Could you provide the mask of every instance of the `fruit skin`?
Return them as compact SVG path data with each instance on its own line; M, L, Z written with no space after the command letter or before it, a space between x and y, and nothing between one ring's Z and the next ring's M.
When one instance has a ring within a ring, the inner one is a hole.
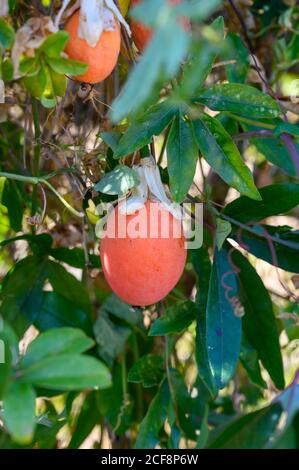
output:
M137 223L137 219L143 227L143 221L147 220L147 230L145 238L133 238L128 235L127 230L124 231L125 237L113 237L109 235L101 240L100 253L105 278L113 291L123 300L129 304L136 306L144 306L153 304L161 300L172 290L179 280L183 272L186 260L187 251L184 245L185 239L182 233L179 239L173 236L173 228L181 230L181 222L173 217L160 203L148 200L143 208L135 214L125 216L120 214L118 208L114 209L113 213L108 217L107 226L111 225L114 215L115 219L116 234L119 226L127 228L128 224ZM157 205L151 209L160 209L158 221L155 225L157 229L157 238L148 238L151 230L149 215L152 205ZM162 238L161 234L163 227L167 229L168 238ZM169 220L169 232L167 228L167 224L164 220Z
M140 52L143 52L146 47L151 39L153 34L153 30L149 27L140 22L138 22L131 18L130 24L132 35L134 42ZM190 25L188 20L183 19L183 24L184 28L189 29ZM131 0L130 6L133 6L139 4L141 0ZM171 4L175 5L181 2L181 0L168 0Z
M113 70L117 62L120 50L121 38L119 21L115 20L115 31L104 31L95 47L90 47L85 40L78 37L79 13L78 9L68 20L66 24L65 30L69 33L70 37L66 45L65 51L71 59L81 61L88 64L88 70L82 75L74 77L76 80L89 83L99 83L108 77Z
M138 49L138 50L142 52L152 37L153 33L153 30L149 27L140 22L134 21L136 20L131 19L130 24L132 35L133 40ZM131 0L131 6L133 6L141 2L139 1L141 0Z

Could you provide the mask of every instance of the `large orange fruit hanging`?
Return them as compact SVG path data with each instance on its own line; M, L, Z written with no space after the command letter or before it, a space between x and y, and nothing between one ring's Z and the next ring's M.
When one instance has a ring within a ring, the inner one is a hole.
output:
M100 250L102 265L105 277L112 290L124 301L135 306L144 306L153 304L161 300L172 290L179 280L184 269L187 253L184 236L182 232L181 222L173 217L159 202L147 201L144 207L134 214L130 215L121 215L118 208L114 209L108 218L106 227L107 233L115 225L115 237L112 232L107 234L101 241Z
M79 9L68 20L65 28L70 37L66 45L65 51L71 59L81 61L88 64L88 70L83 74L75 77L76 80L89 83L97 83L102 81L110 75L114 68L117 62L120 50L121 37L119 21L115 19L115 31L103 31L95 47L91 47L85 40L78 37L79 15Z

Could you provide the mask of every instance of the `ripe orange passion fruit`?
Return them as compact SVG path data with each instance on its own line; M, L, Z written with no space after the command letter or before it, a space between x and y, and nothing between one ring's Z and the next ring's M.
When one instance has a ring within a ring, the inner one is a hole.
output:
M108 77L113 70L117 62L120 50L121 39L120 26L118 20L115 19L115 31L103 31L95 47L91 47L84 39L79 38L78 34L79 18L80 10L77 10L67 21L65 29L69 34L69 39L66 45L65 51L71 59L81 61L88 64L88 69L84 74L74 77L76 80L89 83L99 83Z
M106 225L106 236L101 240L100 253L105 278L113 291L123 300L129 304L136 306L144 306L153 304L161 300L175 287L183 272L186 260L187 252L181 222L173 217L160 203L148 200L143 208L131 215L122 215L117 206L109 216ZM114 233L109 233L114 226ZM135 236L138 232L140 236Z

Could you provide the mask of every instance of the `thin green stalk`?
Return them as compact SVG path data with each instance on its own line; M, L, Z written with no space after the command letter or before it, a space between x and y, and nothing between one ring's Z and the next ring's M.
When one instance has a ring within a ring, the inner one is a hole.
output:
M143 417L144 410L143 405L143 400L142 387L140 383L137 383L135 387L136 391L136 396L137 414L138 420L140 423ZM132 337L132 350L134 359L134 363L138 361L140 356L139 354L139 350L138 341L136 333L134 333Z
M47 179L41 177L33 176L27 176L15 174L4 172L0 172L0 177L4 177L8 179L29 183L34 185L37 190L37 184L42 184L48 187L55 195L66 208L70 212L75 216L80 218L84 217L84 213L79 212L70 205L59 193L49 182Z
M34 129L35 136L34 151L32 169L32 173L35 177L39 175L40 164L41 146L39 141L41 134L39 121L38 106L38 102L33 96L32 101L32 109ZM33 188L32 199L31 215L34 216L36 212L37 208L37 204L38 194L36 186ZM31 228L34 230L34 227Z

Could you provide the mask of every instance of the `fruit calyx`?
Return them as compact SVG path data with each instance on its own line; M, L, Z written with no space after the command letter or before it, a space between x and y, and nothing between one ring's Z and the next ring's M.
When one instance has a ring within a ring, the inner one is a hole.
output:
M131 34L130 27L121 14L113 0L78 0L75 5L69 8L66 13L66 17L71 15L80 7L79 25L78 30L78 37L85 40L90 47L95 47L99 40L103 31L115 31L115 17L124 27L130 37ZM56 29L58 30L60 21L64 12L67 8L71 0L64 0L63 4L56 17L55 24Z
M133 169L138 173L140 180L140 184L132 190L131 194L118 204L120 213L130 215L144 207L145 203L149 199L156 202L160 202L164 208L174 216L177 220L183 220L183 212L182 207L178 204L173 202L167 195L161 179L159 169L155 161L154 157L150 155L141 159L139 165L133 165Z

